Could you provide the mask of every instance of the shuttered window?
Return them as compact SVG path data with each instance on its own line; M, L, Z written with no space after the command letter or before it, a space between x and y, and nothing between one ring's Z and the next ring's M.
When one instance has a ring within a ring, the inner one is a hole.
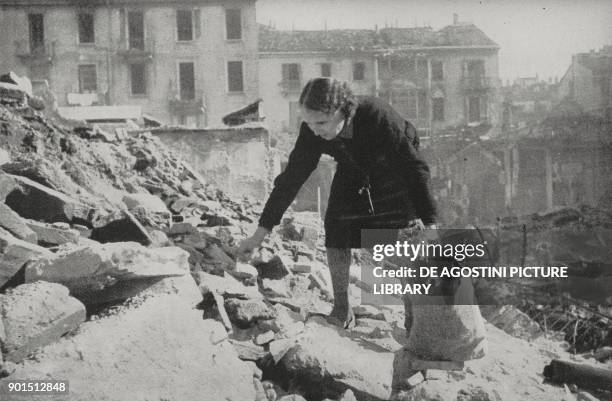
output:
M176 18L177 28L177 37L179 41L189 41L193 40L194 35L193 28L193 14L191 10L177 10Z
M146 95L147 91L146 63L135 63L130 65L130 71L131 95Z
M79 85L79 92L82 93L97 92L97 81L96 66L92 64L87 65L79 65L78 69Z
M243 92L244 88L243 81L243 66L242 61L229 61L227 66L228 76L228 92Z
M226 9L226 32L228 40L237 39L241 39L242 37L241 9Z
M94 28L94 13L78 13L78 23L79 43L94 43L95 39Z

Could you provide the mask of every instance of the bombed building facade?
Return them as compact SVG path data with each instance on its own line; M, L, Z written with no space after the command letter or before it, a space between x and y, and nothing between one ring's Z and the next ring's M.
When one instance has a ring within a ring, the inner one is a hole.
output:
M256 99L258 94L257 63L257 30L254 0L237 0L229 2L162 1L148 0L67 1L16 0L0 2L0 50L4 56L0 62L0 71L13 71L32 78L34 85L47 81L60 106L115 105L140 105L143 111L171 124L202 126L219 123L223 115Z
M612 119L612 46L608 45L597 51L593 50L587 53L583 53L575 54L572 58L571 63L565 74L562 78L559 85L559 99L567 103L573 103L580 111L604 118L608 120Z
M403 28L385 28L368 30L281 31L262 26L259 33L260 93L268 104L267 111L271 132L295 132L299 124L297 101L301 87L312 77L329 76L350 82L356 94L380 96L391 103L403 116L413 122L422 134L427 135L438 130L454 126L487 124L497 127L500 117L498 57L499 46L474 25L460 22L455 15L454 23L437 31L429 27Z

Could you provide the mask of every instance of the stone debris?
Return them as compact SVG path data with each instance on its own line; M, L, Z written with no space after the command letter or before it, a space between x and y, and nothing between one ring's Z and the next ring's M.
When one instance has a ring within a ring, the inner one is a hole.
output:
M70 243L77 244L81 235L79 230L71 228L69 225L63 226L57 223L51 224L30 220L25 223L37 236L37 240L40 246L50 247Z
M258 335L257 336L254 341L256 345L264 345L269 343L275 339L275 334L272 330L265 332Z
M239 279L246 280L255 280L258 276L258 270L253 266L247 263L236 262L234 268L228 271L228 273L235 277Z
M22 106L26 103L27 99L27 93L22 90L17 84L5 82L0 82L0 97L5 101L13 103L17 106Z
M294 347L296 343L295 339L280 339L270 343L269 350L272 356L274 363L278 364L290 350Z
M154 247L160 247L171 246L172 244L167 236L163 231L154 229L148 232L150 238L151 238L152 242L150 245Z
M248 328L258 323L259 321L273 319L276 314L274 310L269 307L261 300L243 300L231 298L225 300L225 307L232 323L241 328Z
M357 401L357 399L351 390L346 390L341 396L338 400L339 401Z
M258 290L257 286L246 286L240 281L228 274L223 276L215 275L204 272L198 272L194 274L194 278L198 285L203 295L210 293L217 293L227 298L236 298L245 300L250 299L263 299L263 295Z
M0 226L11 233L14 236L25 241L35 244L38 242L38 236L23 220L19 215L3 203L0 203Z
M14 237L7 231L0 229L0 287L4 286L26 263L34 261L39 258L51 257L54 255L45 248L39 246Z
M258 262L254 261L253 263L259 272L259 277L263 278L272 279L281 279L290 273L287 267L280 256L274 255L267 261Z
M68 287L73 295L78 297L97 292L115 284L120 281L144 278L175 276L180 276L189 272L188 253L177 247L153 248L146 248L136 242L120 242L96 245L69 248L52 257L42 258L28 265L25 272L26 283L41 280L60 283Z
M219 316L227 332L231 333L233 330L232 322L229 316L225 307L225 303L223 298L220 294L213 292L211 295L213 299Z
M233 345L227 340L219 341L219 334L226 332L219 322L209 319L202 320L201 312L197 310L178 293L164 293L148 293L140 296L119 312L96 318L80 325L78 335L61 339L56 343L45 347L34 360L24 360L8 378L0 379L0 385L5 386L7 380L27 380L65 377L70 379L70 398L77 400L102 400L131 401L135 399L198 400L205 396L211 400L255 400L251 369L239 359ZM233 378L229 386L228 378Z
M265 351L263 346L260 346L253 343L253 341L244 341L230 340L236 351L240 359L245 361L249 361L256 362L264 359L270 354Z
M291 296L290 290L286 281L284 280L279 280L263 279L261 282L261 288L263 293L268 296L273 298L278 297L285 297L287 298Z
M274 332L276 339L288 338L288 339L296 337L299 334L304 331L304 323L301 315L280 304L275 304L273 307L276 312L276 317L271 320L266 320L259 322L258 326L260 330L270 330Z
M0 308L4 329L5 336L2 346L7 360L18 362L40 347L56 342L63 335L77 328L85 319L85 306L78 300L70 296L67 288L62 285L40 281L22 285L8 291L0 296Z
M112 213L104 217L105 223L99 220L94 223L94 227L91 232L90 238L102 243L115 242L123 242L134 241L144 245L151 245L154 241L140 222L132 213L127 210L123 210L116 213Z
M269 399L267 395L266 396L266 391L263 386L261 382L260 378L253 377L253 384L256 392L255 401L269 401Z
M328 269L323 270L317 270L309 274L308 278L311 282L312 286L318 288L322 294L326 296L330 299L333 299L333 291L331 281L331 276Z
M485 317L488 321L512 336L528 340L532 340L543 334L543 331L539 324L534 321L526 314L522 312L512 305L505 305L498 308L493 312L486 315Z
M162 200L157 196L144 193L137 193L135 194L128 194L123 197L123 201L126 205L129 211L135 214L142 213L144 218L145 216L161 222L166 222L171 218L171 214Z
M15 85L29 97L33 96L32 88L32 84L29 78L25 76L20 76L15 73L11 71L10 72L0 75L0 82L7 83Z
M69 196L24 177L18 176L11 176L19 185L19 189L12 191L6 195L5 203L13 210L22 217L49 223L61 221L66 222L90 222L95 214L95 210L91 207Z

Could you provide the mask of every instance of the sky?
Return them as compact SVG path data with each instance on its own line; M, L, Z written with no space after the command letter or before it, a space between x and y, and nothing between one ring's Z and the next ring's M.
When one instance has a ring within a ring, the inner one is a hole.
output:
M504 82L520 77L532 77L537 74L540 79L561 78L569 66L572 54L597 50L607 44L612 45L612 0L430 0L413 1L409 0L257 0L257 21L262 24L271 24L278 29L314 30L326 29L369 28L389 26L407 27L431 26L435 31L453 22L453 13L457 13L460 21L473 23L500 46L499 59L500 76Z

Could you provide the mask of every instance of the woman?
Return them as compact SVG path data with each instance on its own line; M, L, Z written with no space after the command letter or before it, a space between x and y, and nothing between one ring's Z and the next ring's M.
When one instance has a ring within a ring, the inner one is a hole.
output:
M331 155L337 162L337 169L332 183L325 220L325 242L334 295L334 306L327 321L348 328L354 320L348 297L349 270L352 248L362 248L361 228L403 228L411 221L418 218L429 228L435 228L435 205L429 186L429 168L417 151L418 141L415 128L405 120L388 104L378 98L366 97L357 100L346 83L328 78L313 78L306 84L299 99L303 122L295 145L290 155L286 169L274 180L274 187L266 203L259 221L259 227L252 236L241 243L238 256L244 258L260 245L265 237L280 220L301 187L315 168L323 153Z

